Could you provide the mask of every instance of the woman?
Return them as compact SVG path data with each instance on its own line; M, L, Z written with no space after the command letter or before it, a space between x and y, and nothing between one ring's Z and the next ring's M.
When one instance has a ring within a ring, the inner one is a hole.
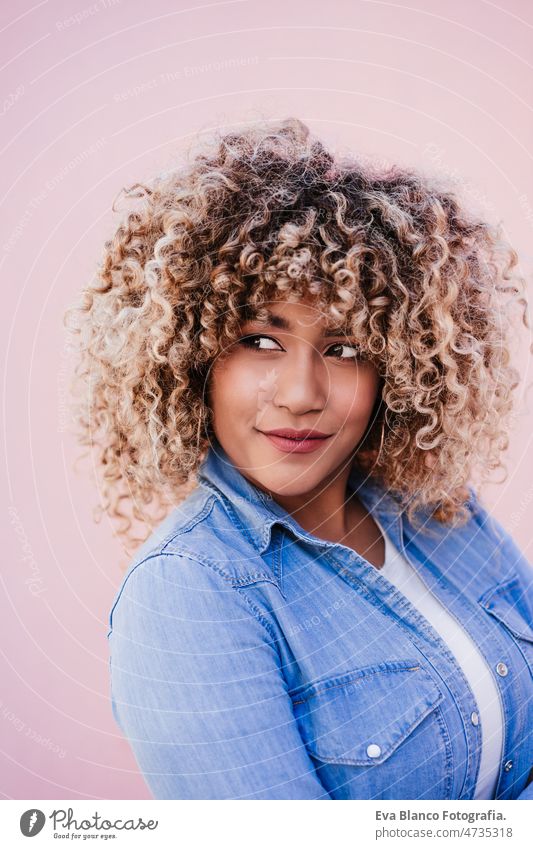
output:
M87 288L79 313L83 340L79 378L90 393L79 415L84 442L97 445L107 512L124 520L121 532L131 541L132 519L157 527L135 555L113 602L109 631L112 708L154 796L163 799L532 799L533 570L508 534L484 509L471 482L475 475L500 466L519 373L509 363L510 308L521 300L522 280L514 272L517 259L496 228L466 212L453 193L412 172L396 168L380 173L354 159L335 157L296 119L224 135L184 167L140 188L141 206L127 215L106 248L98 285ZM143 509L155 502L155 516Z

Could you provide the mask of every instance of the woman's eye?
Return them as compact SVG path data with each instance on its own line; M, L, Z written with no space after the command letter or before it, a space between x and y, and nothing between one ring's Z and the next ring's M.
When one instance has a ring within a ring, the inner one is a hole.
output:
M249 335L239 340L239 344L254 350L281 350L275 340L267 336L259 335ZM261 346L254 344L261 340L265 341L271 345ZM272 347L277 346L279 347Z
M340 343L336 343L329 348L328 351L340 350L340 354L335 354L334 356L339 359L354 359L361 358L361 353L358 348L354 346ZM343 353L348 350L348 354Z

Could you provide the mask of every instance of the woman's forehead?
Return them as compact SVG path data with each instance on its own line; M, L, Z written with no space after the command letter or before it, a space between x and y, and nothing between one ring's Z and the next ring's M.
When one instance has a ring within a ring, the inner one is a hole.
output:
M334 335L334 331L343 332L350 328L350 323L348 319L335 319L331 314L326 305L317 301L312 301L305 299L297 302L286 299L278 299L264 302L261 306L254 306L248 305L243 311L243 321L263 324L290 331L314 327L322 331L327 331L328 335Z

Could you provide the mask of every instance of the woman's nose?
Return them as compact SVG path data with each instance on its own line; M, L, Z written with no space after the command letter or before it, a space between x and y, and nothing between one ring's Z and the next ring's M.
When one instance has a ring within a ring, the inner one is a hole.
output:
M272 398L274 406L286 408L295 415L299 415L312 411L321 411L325 406L330 388L328 371L319 354L311 346L307 347L293 356L287 356L283 364L275 370L278 372L276 391Z

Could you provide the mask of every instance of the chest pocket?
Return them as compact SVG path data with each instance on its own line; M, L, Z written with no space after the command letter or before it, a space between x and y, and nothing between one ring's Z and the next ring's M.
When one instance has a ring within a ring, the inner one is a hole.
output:
M525 659L531 673L533 677L533 636L532 617L526 603L526 596L518 575L514 574L504 582L488 590L479 600L479 604L505 627L510 633Z
M444 697L436 683L416 660L401 660L358 669L339 676L321 680L291 692L293 708L301 735L323 783L334 798L359 799L449 799L452 788L452 763L451 746L439 705Z

